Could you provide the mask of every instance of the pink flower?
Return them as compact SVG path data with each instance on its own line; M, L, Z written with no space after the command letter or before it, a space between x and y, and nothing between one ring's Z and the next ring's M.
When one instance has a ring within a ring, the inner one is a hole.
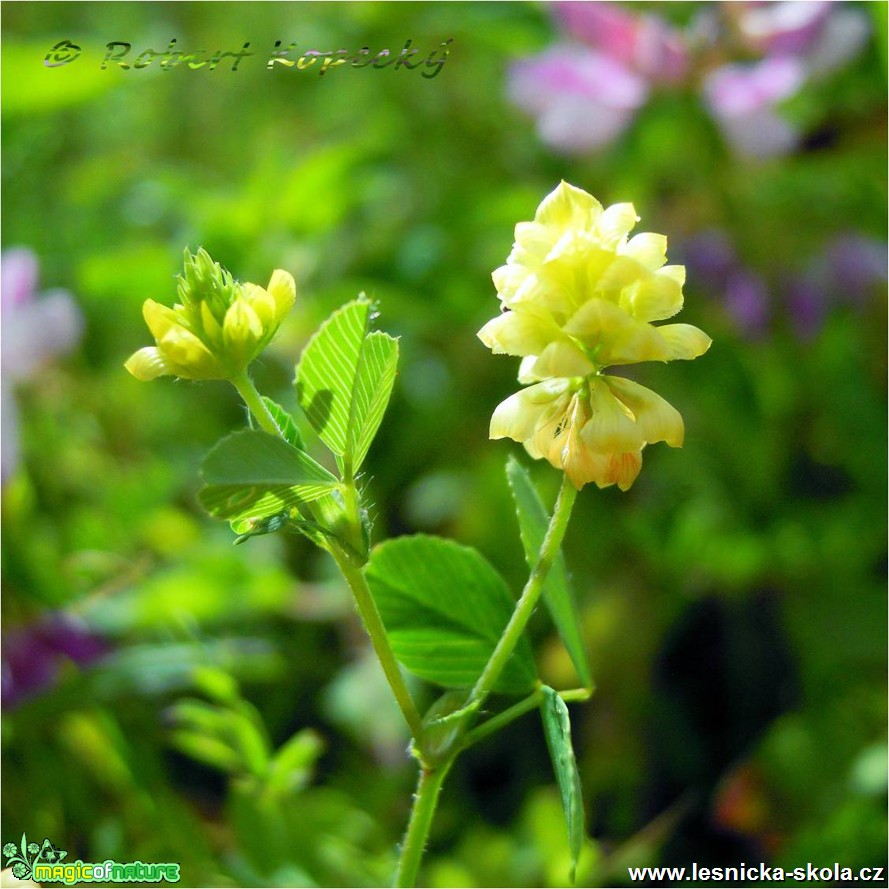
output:
M810 74L824 74L836 69L854 57L860 50L869 33L869 26L866 14L861 10L827 0L778 0L778 2L741 4L742 8L738 23L741 35L752 49L765 54L796 55L803 58Z
M557 16L566 32L572 37L610 56L613 60L653 81L664 82L678 82L685 76L688 68L688 55L681 34L670 27L658 17L648 15L636 16L625 11L615 4L598 2L557 2L555 6Z
M0 355L2 359L2 389L0 395L2 410L2 478L6 479L17 466L19 454L17 411L12 390L13 384L32 378L51 357L68 352L79 341L83 324L82 317L71 295L63 290L55 289L36 296L39 263L33 252L26 248L14 248L3 252L0 273L0 310L3 316L0 331Z
M821 33L831 10L831 3L823 0L779 0L779 2L740 4L739 31L751 47L763 53L800 53L808 50Z
M805 79L805 71L801 62L792 56L776 56L751 64L732 64L720 66L707 74L703 85L706 102L712 114L729 142L740 155L763 158L786 152L797 144L798 132L776 112L776 105L798 92Z
M630 13L616 2L558 2L551 5L566 38L542 53L512 66L508 90L515 104L536 118L541 140L560 151L578 153L602 148L627 128L654 89L664 86L702 88L704 100L732 150L742 157L768 158L795 149L801 134L781 113L780 105L811 82L843 65L860 51L870 31L866 12L827 0L779 0L775 2L741 2L703 5L686 29L677 30L655 15ZM745 61L720 61L735 56Z
M509 77L509 95L516 105L537 118L538 132L545 143L567 152L584 152L598 148L610 142L628 126L638 108L644 104L648 96L648 86L644 78L609 56L579 45L561 43L533 58L516 63L511 69Z
M515 64L509 74L509 95L516 105L536 118L540 138L552 147L570 153L591 151L607 145L629 126L637 110L645 104L654 82L676 82L686 74L687 55L678 34L657 17L632 15L609 3L558 3L554 6L568 38L538 55Z

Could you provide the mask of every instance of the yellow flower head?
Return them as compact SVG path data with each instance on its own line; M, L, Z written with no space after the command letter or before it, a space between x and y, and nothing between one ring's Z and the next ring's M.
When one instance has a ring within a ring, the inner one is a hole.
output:
M677 448L683 441L683 423L677 411L653 392L626 379L603 373L610 366L698 357L708 349L712 340L698 328L684 324L653 325L678 313L683 304L684 266L666 265L666 237L651 232L628 236L638 219L632 204L616 204L606 209L588 193L563 182L540 204L533 221L516 225L516 241L506 264L492 274L503 312L480 330L478 336L494 352L523 357L518 381L530 385L498 406L491 422L491 438L508 437L523 443L534 458L544 457L567 474L578 489L589 482L629 489L641 467L641 452L646 444L662 440Z
M143 306L143 315L157 345L137 350L124 365L139 380L147 381L163 375L171 375L187 379L231 379L240 374L271 340L295 299L295 283L291 275L281 269L274 272L266 289L254 284L237 282L201 248L194 256L186 250L183 275L179 279L178 294L181 301L170 308L148 299Z

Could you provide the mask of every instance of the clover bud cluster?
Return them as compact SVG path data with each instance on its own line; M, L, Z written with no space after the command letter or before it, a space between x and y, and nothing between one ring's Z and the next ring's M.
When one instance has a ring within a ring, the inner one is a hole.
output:
M490 438L510 438L522 443L534 459L543 458L564 471L577 489L593 481L601 488L615 484L626 491L640 472L644 446L661 440L676 448L683 444L684 426L680 413L656 393L624 377L603 372L610 367L653 361L696 358L706 352L712 340L703 332L690 324L653 324L675 316L683 306L684 266L666 264L667 237L650 232L628 237L638 220L633 204L621 203L605 208L590 194L563 181L538 207L534 220L516 225L514 246L505 264L492 274L503 311L480 330L478 336L492 351L522 357L518 380L527 387L506 399L495 409L490 426Z
M166 375L195 380L231 380L239 376L273 338L283 318L295 301L296 291L294 277L281 269L274 271L267 287L237 281L201 248L195 255L185 250L184 273L179 277L178 294L180 301L171 308L149 299L143 304L143 316L157 345L139 349L124 365L132 375L145 382Z

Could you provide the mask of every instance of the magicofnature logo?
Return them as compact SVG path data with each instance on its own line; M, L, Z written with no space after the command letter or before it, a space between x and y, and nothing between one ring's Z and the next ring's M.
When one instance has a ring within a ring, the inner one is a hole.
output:
M42 845L33 842L28 843L25 833L21 839L20 849L13 843L8 843L4 845L2 850L5 857L7 866L11 867L13 875L19 879L28 879L32 877L34 865L42 861L52 865L61 863L68 853L55 847L49 839L45 839Z
M31 879L41 882L61 882L67 885L83 882L178 882L180 878L180 865L176 863L144 863L140 861L121 863L109 859L101 863L91 863L80 860L64 863L67 852L56 847L49 839L45 839L42 845L33 842L29 843L24 833L19 848L13 843L6 843L2 848L7 867L11 868L13 876L21 880Z

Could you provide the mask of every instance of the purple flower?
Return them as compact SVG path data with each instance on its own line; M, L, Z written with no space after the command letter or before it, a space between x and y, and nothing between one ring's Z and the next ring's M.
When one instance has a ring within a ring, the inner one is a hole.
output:
M9 709L51 687L57 679L60 668L66 659L80 666L87 666L107 652L107 644L76 617L62 612L50 612L32 624L4 631L2 639L2 692L4 709Z
M794 276L787 281L783 289L785 302L789 310L789 324L799 339L805 341L811 340L820 330L828 310L829 297L823 277L811 271L803 274Z
M697 234L687 240L681 250L686 262L694 271L694 277L706 288L712 290L723 289L730 273L739 265L737 254L727 234L720 229L708 229Z
M79 340L83 324L80 312L69 293L62 290L51 290L37 296L38 264L35 254L26 248L14 248L3 252L0 268L0 311L3 317L0 332L0 354L2 358L2 389L0 395L2 406L2 479L8 478L18 464L19 448L16 407L12 391L13 384L32 378L43 364L52 357L69 351Z
M769 322L770 310L768 292L765 282L761 276L742 264L728 236L721 230L713 229L699 233L686 242L682 251L690 273L690 277L699 282L706 291L721 297L724 310L741 333L750 338L757 338L763 335Z
M729 275L724 294L726 309L744 335L754 339L763 335L767 327L769 319L769 302L767 288L761 276L748 269L739 269Z
M886 284L887 278L887 243L853 233L847 233L835 237L827 245L825 253L830 279L839 301L858 303L871 292L876 285Z
M844 305L861 308L869 294L879 285L881 292L887 279L887 244L857 234L847 233L835 237L829 241L822 254L812 261L802 273L790 278L785 287L786 299L790 312L790 325L800 339L809 340L819 332L828 313L834 307Z

